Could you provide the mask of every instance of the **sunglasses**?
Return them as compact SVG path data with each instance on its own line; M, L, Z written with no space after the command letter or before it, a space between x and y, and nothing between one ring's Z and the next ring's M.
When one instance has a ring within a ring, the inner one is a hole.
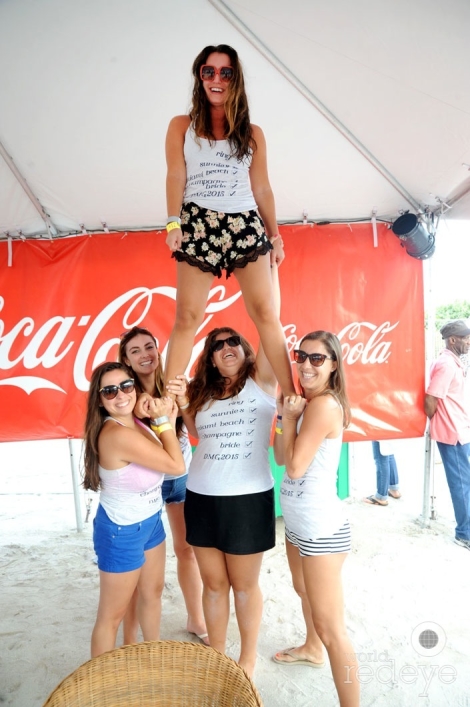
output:
M116 398L118 394L119 390L124 393L129 394L133 392L135 388L135 384L133 379L126 379L118 385L110 385L106 386L99 390L99 393L107 400L112 400Z
M324 354L316 353L309 354L301 350L294 350L294 359L296 363L304 363L306 360L308 358L311 365L315 367L321 367L327 359L332 360L336 360L332 357Z
M232 335L225 339L220 339L213 342L211 346L211 353L215 352L220 351L224 348L225 343L227 343L229 347L238 347L241 343L241 337L237 335Z
M200 69L200 78L204 81L213 81L216 75L218 75L221 81L228 82L233 78L234 72L232 67L225 66L218 69L216 67L209 65L203 65Z

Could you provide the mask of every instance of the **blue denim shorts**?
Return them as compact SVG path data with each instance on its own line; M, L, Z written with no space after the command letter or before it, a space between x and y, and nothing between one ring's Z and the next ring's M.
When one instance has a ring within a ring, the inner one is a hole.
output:
M162 487L162 496L164 504L171 504L175 503L178 504L184 502L186 497L186 490L187 474L176 477L164 479Z
M165 540L166 536L161 517L161 510L144 521L129 525L118 525L110 520L100 503L93 524L93 541L99 569L106 572L117 573L132 571L140 568L145 562L144 552L158 546Z

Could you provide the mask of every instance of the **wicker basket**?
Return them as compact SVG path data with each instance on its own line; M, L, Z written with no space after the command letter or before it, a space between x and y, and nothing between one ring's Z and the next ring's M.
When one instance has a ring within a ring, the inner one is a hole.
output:
M103 654L83 664L57 686L42 707L240 707L263 706L260 695L245 671L233 660L211 648L196 643L173 641L154 641L124 646Z

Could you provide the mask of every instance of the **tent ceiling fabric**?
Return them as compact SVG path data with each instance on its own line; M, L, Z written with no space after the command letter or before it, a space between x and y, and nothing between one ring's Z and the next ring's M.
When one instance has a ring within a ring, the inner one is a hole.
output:
M80 232L82 223L88 231L101 231L103 222L115 229L160 227L166 222L164 137L171 116L187 112L191 89L190 64L205 44L229 43L237 49L244 66L253 122L262 126L267 138L269 167L279 221L300 221L305 210L309 220L350 220L370 217L375 208L379 217L394 220L401 210L413 208L403 194L407 192L420 207L435 211L470 188L470 110L468 44L470 13L468 0L338 0L240 0L233 2L211 0L82 0L2 0L0 7L0 141L59 233ZM0 237L49 233L43 220L8 165L9 159L0 157ZM351 143L269 59L275 57L356 139ZM470 219L470 199L467 192L445 216ZM357 147L362 145L403 188L402 194Z

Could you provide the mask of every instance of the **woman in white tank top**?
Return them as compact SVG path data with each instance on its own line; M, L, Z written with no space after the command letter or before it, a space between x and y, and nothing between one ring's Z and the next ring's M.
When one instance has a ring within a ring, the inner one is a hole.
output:
M324 666L323 645L327 650L341 707L359 707L359 688L355 655L345 627L341 570L350 545L349 525L345 519L341 502L336 494L336 479L339 462L343 428L349 424L350 410L346 393L341 347L336 335L323 331L315 331L305 336L294 353L302 395L289 396L283 401L282 422L278 419L274 447L277 464L285 464L286 470L281 490L281 502L286 528L286 550L295 589L301 598L306 628L306 640L301 646L290 648L273 655L274 661L283 665L302 665L319 668Z
M238 280L248 313L255 324L267 356L284 395L294 394L292 372L283 330L275 310L270 278L270 263L280 264L284 257L283 246L277 227L274 199L268 177L265 139L262 130L250 122L242 69L236 51L228 45L206 46L195 59L192 69L194 80L192 105L189 115L178 115L170 121L166 139L167 177L166 183L168 218L166 243L177 262L177 291L175 323L169 342L165 376L166 382L185 372L189 363L195 334L202 322L209 292L215 275L219 277L224 269L228 278L233 271Z

